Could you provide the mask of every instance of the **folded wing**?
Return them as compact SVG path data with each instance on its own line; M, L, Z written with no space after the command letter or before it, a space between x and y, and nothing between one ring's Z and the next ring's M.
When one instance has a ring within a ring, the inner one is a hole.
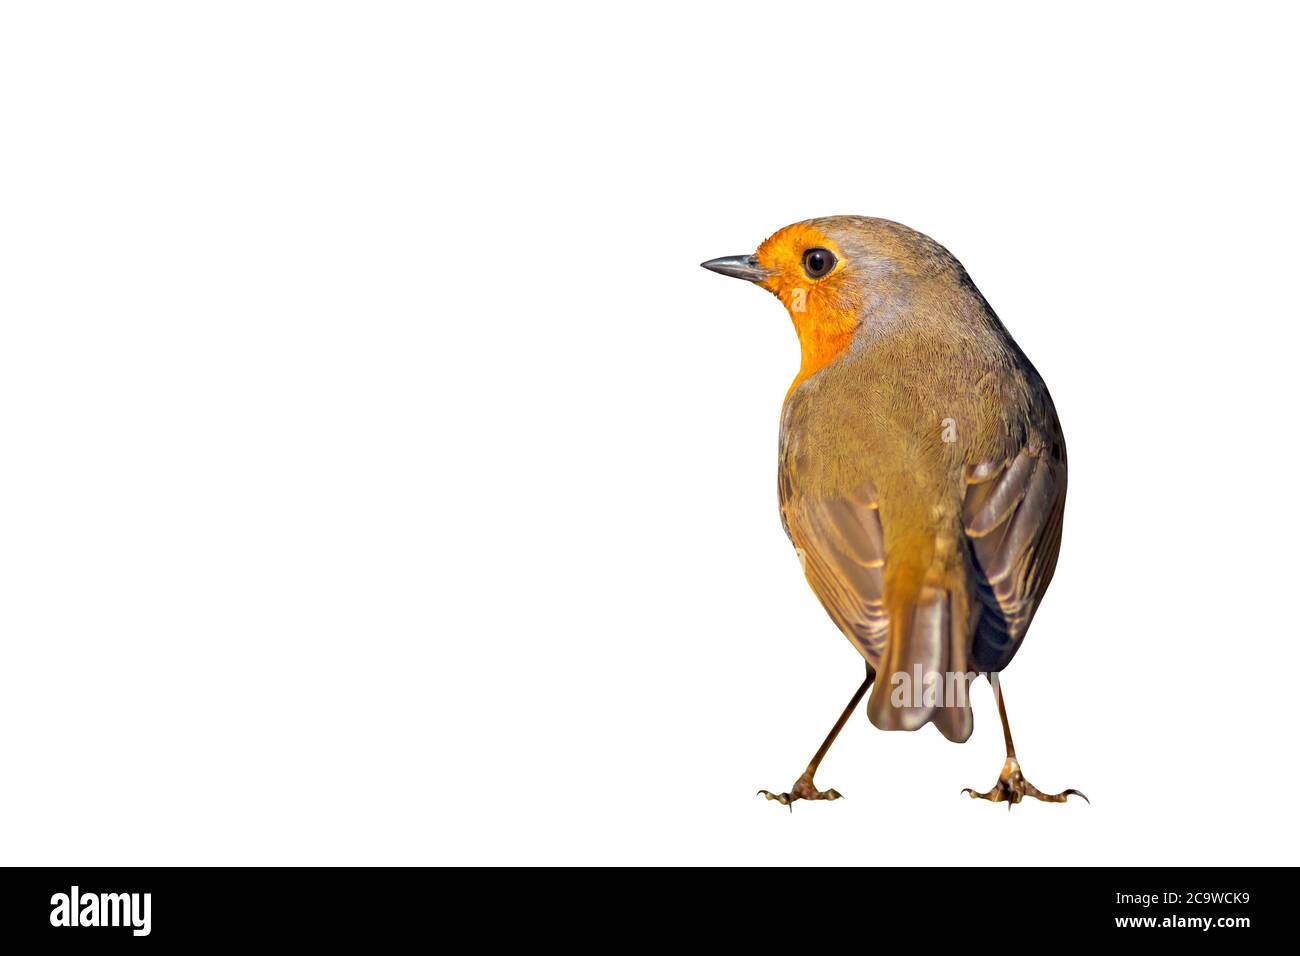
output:
M1064 449L1058 443L1049 448L1025 448L1007 462L980 464L969 472L963 508L963 519L976 571L976 587L980 616L975 632L972 663L980 671L1000 671L1013 658L1052 577L1060 547L1066 487L1066 463Z
M786 529L800 554L808 582L832 619L873 666L878 664L885 645L889 623L883 600L883 574L884 554L883 533L874 491L868 488L853 497L825 498L810 496L792 497L782 483L782 514Z

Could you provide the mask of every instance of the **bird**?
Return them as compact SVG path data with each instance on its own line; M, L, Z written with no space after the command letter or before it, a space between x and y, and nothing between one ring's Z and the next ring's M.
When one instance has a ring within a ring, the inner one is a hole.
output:
M758 285L776 296L790 313L802 358L782 405L778 449L778 499L782 525L801 562L807 582L832 620L866 662L866 676L806 769L787 792L758 791L788 808L797 800L839 800L838 790L819 790L813 778L832 744L868 691L867 715L878 729L914 731L930 723L951 742L966 742L974 729L969 687L982 674L992 686L1004 733L1006 760L992 789L962 789L971 798L1014 805L1027 798L1059 804L1081 791L1042 792L1027 781L1016 756L999 677L1021 645L1056 569L1068 479L1064 435L1046 384L957 259L937 241L896 221L860 216L830 216L798 222L776 231L751 254L705 260L703 268Z

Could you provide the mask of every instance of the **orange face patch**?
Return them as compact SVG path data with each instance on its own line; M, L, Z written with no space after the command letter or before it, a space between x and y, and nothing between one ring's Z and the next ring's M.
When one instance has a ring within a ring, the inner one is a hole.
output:
M819 230L805 224L795 224L779 231L762 244L757 253L758 261L772 274L760 284L779 297L789 312L800 341L802 357L800 370L791 386L791 390L844 353L860 320L860 294L854 284L848 281L848 263L835 242ZM805 253L812 249L827 249L836 257L836 264L828 273L818 278L809 277L804 265Z

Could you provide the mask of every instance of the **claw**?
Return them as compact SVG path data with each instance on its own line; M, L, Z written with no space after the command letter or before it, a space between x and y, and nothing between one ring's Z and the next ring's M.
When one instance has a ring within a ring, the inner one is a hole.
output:
M775 801L793 810L792 803L798 800L826 800L831 801L844 798L842 794L832 788L825 791L818 791L813 784L811 776L806 773L793 786L792 791L778 794L765 790L758 791L756 795L763 795L766 799Z
M767 800L775 800L781 805L789 807L792 813L792 804L794 800L799 798L793 797L789 792L776 794L766 790L760 790L757 794L765 796Z
M791 801L791 796L788 792L776 794L761 788L756 795L764 795L768 800L774 800L783 805L788 805Z
M1067 802L1068 795L1078 795L1090 804L1090 800L1078 789L1069 789L1056 794L1049 794L1041 792L1025 779L1017 761L1014 757L1008 757L997 782L991 790L981 793L969 788L963 788L962 793L967 794L973 799L984 799L993 802L1007 802L1009 812L1012 805L1020 802L1027 796L1046 802Z

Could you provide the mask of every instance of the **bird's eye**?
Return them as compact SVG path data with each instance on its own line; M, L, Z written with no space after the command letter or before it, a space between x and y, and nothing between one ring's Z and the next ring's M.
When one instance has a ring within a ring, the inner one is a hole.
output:
M828 274L834 267L836 263L836 258L829 250L822 248L812 248L805 252L803 258L803 268L809 278L818 279Z

